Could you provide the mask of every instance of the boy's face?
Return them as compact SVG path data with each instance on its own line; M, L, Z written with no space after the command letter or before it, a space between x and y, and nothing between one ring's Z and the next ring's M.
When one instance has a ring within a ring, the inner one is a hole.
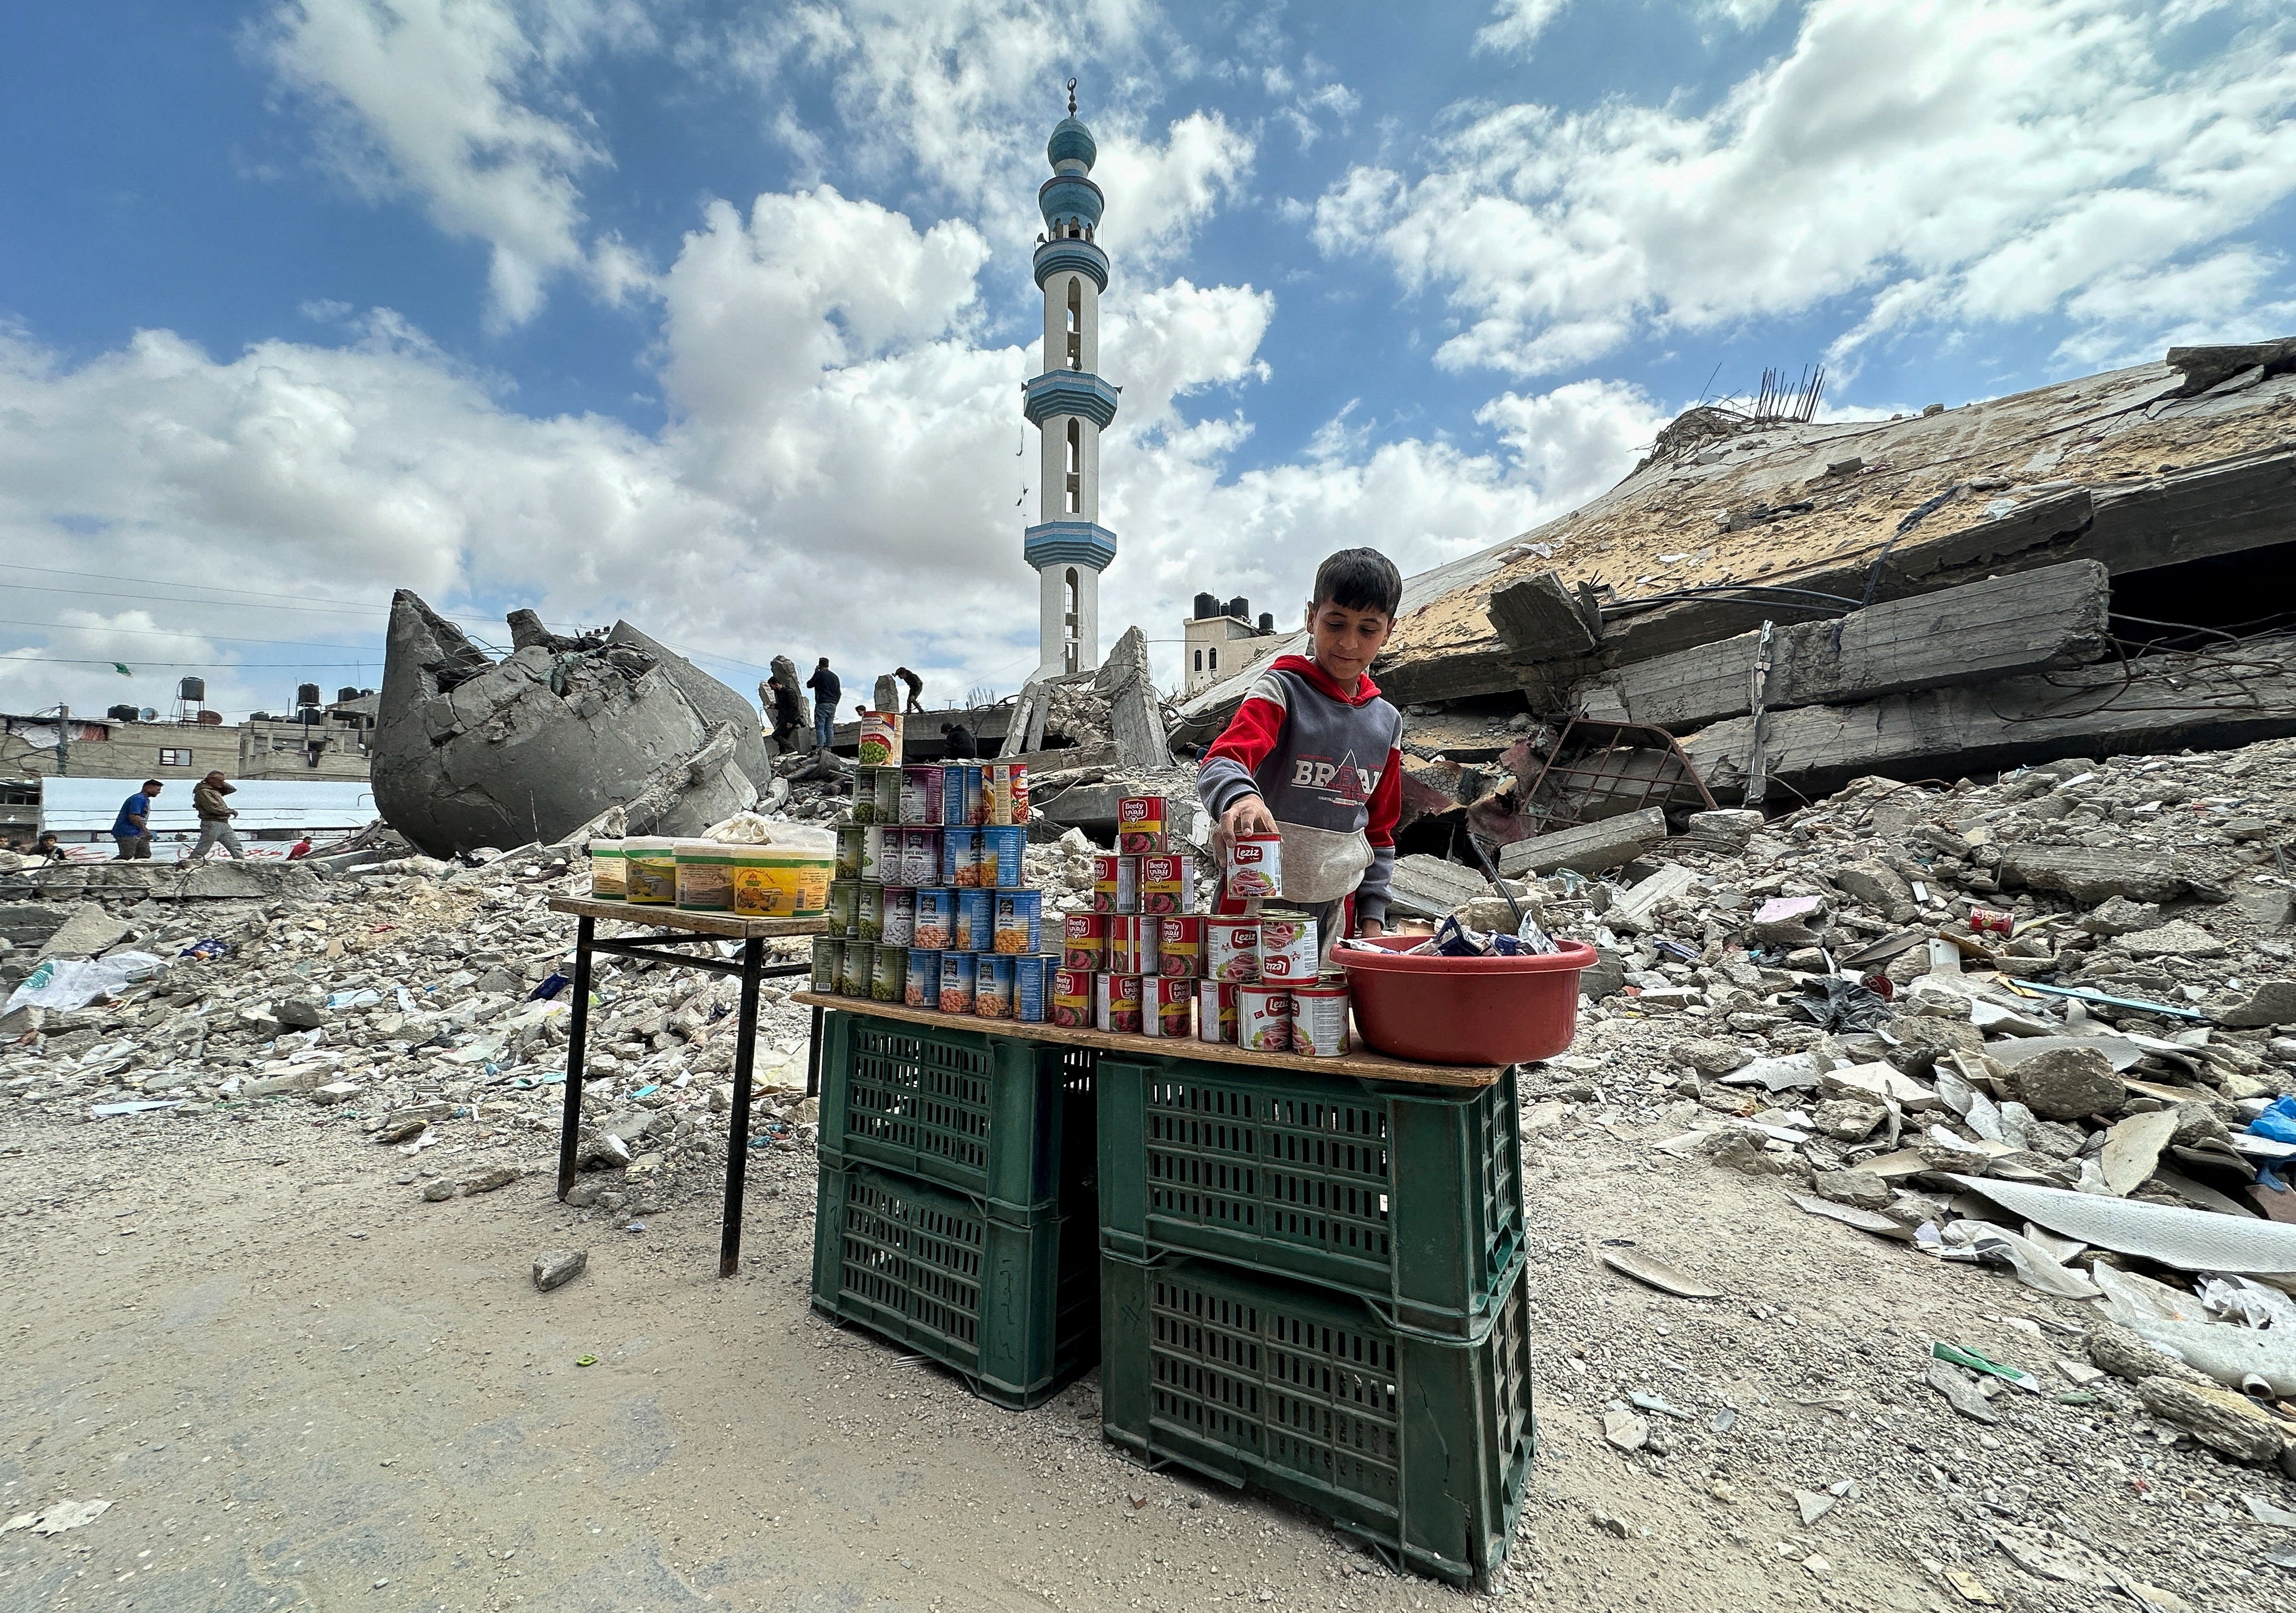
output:
M1365 673L1391 633L1392 620L1385 612L1374 610L1358 610L1328 601L1311 606L1308 622L1314 640L1314 659L1344 687L1352 687L1355 680Z

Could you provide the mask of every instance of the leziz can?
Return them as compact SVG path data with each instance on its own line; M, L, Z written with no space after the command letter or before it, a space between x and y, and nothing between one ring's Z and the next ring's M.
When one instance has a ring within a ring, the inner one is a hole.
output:
M1193 1036L1194 979L1158 976L1143 980L1144 1027L1148 1036L1185 1040Z
M1197 1026L1199 1040L1205 1042L1235 1043L1237 1036L1237 987L1231 983L1210 979L1201 979L1194 982L1198 994Z
M914 828L903 831L903 853L899 883L916 888L938 885L942 878L942 853L939 830L932 828Z
M1122 914L1109 916L1106 969L1111 973L1152 975L1160 971L1158 961L1159 921L1152 915Z
M1238 900L1263 900L1277 897L1281 888L1281 839L1279 835L1236 835L1227 848L1225 868L1226 895Z
M1096 913L1071 913L1062 917L1061 966L1063 970L1087 973L1100 971L1106 967L1108 930L1111 916Z
M980 886L1015 889L1025 885L1024 861L1026 829L1013 826L989 826L978 831L980 837Z
M1138 876L1139 858L1118 854L1102 854L1095 856L1094 910L1103 913L1136 913L1139 910Z
M913 766L901 768L898 822L905 825L938 825L941 823L943 802L942 767L936 766Z
M876 1002L890 1003L904 1003L906 995L905 987L908 950L905 946L882 945L874 949L870 996Z
M885 945L905 948L914 946L915 929L918 892L911 888L885 887L882 893L882 915L881 939Z
M824 935L813 938L809 989L816 994L833 995L839 991L843 941L831 936Z
M840 880L857 880L860 878L866 824L857 821L839 824L835 831L835 848L832 878Z
M953 942L956 893L951 889L937 888L919 890L916 894L916 913L913 945L921 949L941 950L948 948Z
M989 826L1026 826L1030 812L1027 763L991 763L985 766L983 784L987 820Z
M1048 983L1055 971L1052 959L1043 954L1020 956L1013 961L1013 1017L1020 1022L1041 1024L1046 1018L1049 996Z
M974 1010L978 960L974 954L947 950L942 953L939 1008L944 1012L971 1014Z
M940 954L938 950L912 948L908 954L907 970L905 980L904 1005L913 1008L929 1010L937 1009L941 970Z
M1001 889L991 893L994 906L993 950L1002 955L1036 954L1041 948L1041 893L1034 890Z
M1091 1028L1095 1023L1095 991L1097 976L1094 971L1062 969L1052 973L1050 1016L1052 1024L1069 1028Z
M1206 919L1195 916L1167 916L1154 921L1158 925L1158 972L1168 978L1196 978L1205 973L1205 947Z
M1136 856L1163 855L1168 847L1168 802L1161 795L1119 798L1118 819L1119 852Z
M1306 913L1295 909L1268 910L1260 914L1259 978L1268 983L1302 984L1314 982L1320 971L1316 920Z
M853 938L855 931L858 881L852 880L834 880L830 885L826 916L829 934L842 938Z
M1260 977L1260 931L1258 919L1215 915L1203 920L1205 934L1205 971L1208 977L1232 984L1257 981Z
M956 892L955 913L952 948L956 951L986 953L993 950L995 892L978 889L964 889Z
M942 864L941 883L957 888L977 888L982 883L981 875L980 831L976 829L948 827L942 830Z
M1336 1057L1349 1052L1349 995L1344 975L1326 975L1315 982L1295 986L1292 990L1292 1051L1310 1057Z
M1290 1051L1292 1033L1292 1000L1289 986L1246 984L1237 987L1237 1043L1241 1046L1261 1052L1279 1052Z
M983 954L978 958L975 1011L979 1017L993 1019L1013 1018L1015 960L1011 957Z
M873 943L883 940L884 887L874 880L865 880L857 885L854 933L860 940Z
M1200 910L1194 857L1187 853L1142 856L1138 878L1141 912L1160 914L1193 913Z
M1139 1034L1143 1029L1143 1011L1142 978L1137 975L1103 973L1095 976L1095 1022L1101 1031Z
M873 974L875 946L854 939L846 943L841 956L839 990L841 995L852 997L865 997L869 995Z

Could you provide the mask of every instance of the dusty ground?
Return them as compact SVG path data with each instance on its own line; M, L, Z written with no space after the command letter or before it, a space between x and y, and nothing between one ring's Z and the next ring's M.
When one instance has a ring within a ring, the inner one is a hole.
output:
M1988 1537L2009 1522L2087 1535L2118 1570L2205 1608L2262 1606L2288 1593L2237 1494L2296 1502L2282 1479L2161 1444L2115 1387L2087 1407L2005 1396L1998 1430L1959 1420L1920 1380L1932 1338L2044 1371L2079 1345L2052 1330L2075 1313L1995 1273L1944 1265L1792 1209L1775 1184L1643 1156L1669 1126L1636 1126L1597 1103L1563 1110L1529 1139L1544 1450L1505 1590L1486 1600L1392 1574L1300 1511L1174 1473L1149 1474L1100 1441L1092 1379L1031 1414L998 1412L931 1366L808 1313L812 1154L797 1148L757 1160L741 1278L715 1279L715 1208L691 1199L630 1231L556 1205L543 1171L493 1194L428 1205L392 1178L402 1160L300 1107L261 1103L194 1118L73 1124L63 1112L12 1119L0 1140L0 1279L9 1369L0 1385L0 1518L69 1496L112 1502L93 1523L57 1536L0 1535L0 1608L169 1609L1190 1609L1217 1599L1302 1609L1518 1609L1957 1608L1966 1604L1918 1559L1963 1569L2005 1607L2136 1606L2125 1593L2029 1577ZM1671 1456L1622 1456L1600 1442L1603 1404L1638 1389L1686 1410ZM1624 1239L1699 1273L1729 1298L1690 1302L1645 1290L1598 1265L1604 1240ZM590 1270L558 1292L537 1294L527 1269L540 1248L587 1244ZM1790 1493L1846 1479L1860 1491L1805 1529ZM1725 1434L1708 1421L1726 1403L1740 1414Z

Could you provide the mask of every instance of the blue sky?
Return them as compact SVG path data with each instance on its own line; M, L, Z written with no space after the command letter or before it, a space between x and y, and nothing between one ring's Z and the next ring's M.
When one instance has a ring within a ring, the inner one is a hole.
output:
M766 6L628 0L265 0L250 4L19 8L0 67L0 709L164 703L179 668L202 668L229 708L283 704L294 682L374 682L381 602L400 585L480 625L521 603L570 624L628 615L745 688L776 651L1010 692L1034 660L1017 383L1036 367L1033 194L1067 75L1100 139L1113 258L1101 368L1128 391L1104 448L1103 517L1123 547L1103 587L1103 628L1168 637L1197 588L1289 602L1324 550L1374 541L1413 569L1511 536L1614 482L1666 418L1705 395L1750 389L1764 365L1827 364L1830 407L1881 413L1995 395L2151 356L2171 343L2296 329L2287 258L2296 176L2296 54L2284 7L2234 3L1537 0L1414 7L1157 6L1142 0L996 0Z

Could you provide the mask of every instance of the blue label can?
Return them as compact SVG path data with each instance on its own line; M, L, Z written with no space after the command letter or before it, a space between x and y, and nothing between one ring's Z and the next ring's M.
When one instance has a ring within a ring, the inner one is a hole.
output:
M980 831L975 829L950 829L942 831L942 884L959 888L977 888L984 884L980 857Z
M982 954L978 959L975 1011L977 1016L994 1019L1013 1018L1013 997L1016 961L1011 957Z
M953 944L956 893L947 888L926 888L916 891L916 911L911 945L922 949L946 950Z
M1047 1017L1048 985L1058 960L1041 954L1022 955L1014 961L1013 1016L1019 1022L1043 1023Z
M996 892L984 889L970 889L957 891L954 937L951 945L955 950L986 954L996 950L994 945Z
M1040 952L1042 944L1042 893L1032 890L1003 889L981 893L994 897L994 945L988 949L1006 955L1024 955Z
M980 873L980 883L984 887L1012 888L1024 885L1023 857L1026 838L1025 827L991 827L981 828Z
M974 954L949 951L941 953L940 991L939 1007L944 1012L970 1014L974 1011L978 961Z
M941 978L941 953L936 950L912 948L909 953L905 985L905 1005L911 1008L931 1010L939 1008L939 994Z

